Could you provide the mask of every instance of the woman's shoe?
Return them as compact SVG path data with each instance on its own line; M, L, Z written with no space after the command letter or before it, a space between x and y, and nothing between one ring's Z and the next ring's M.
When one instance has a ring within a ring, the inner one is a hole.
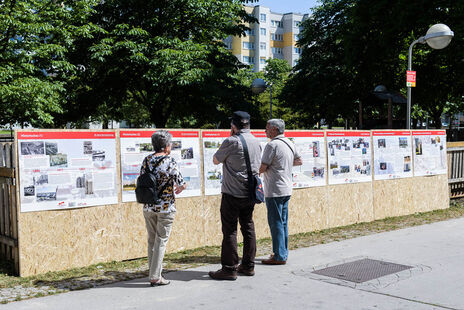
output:
M162 276L160 279L156 280L150 280L150 286L152 287L156 286L160 286L169 285L170 283L170 281L165 279Z

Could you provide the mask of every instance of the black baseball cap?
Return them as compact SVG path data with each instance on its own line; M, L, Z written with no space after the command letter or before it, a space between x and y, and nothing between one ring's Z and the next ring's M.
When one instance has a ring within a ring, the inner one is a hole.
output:
M239 127L240 127L250 122L250 116L247 112L241 111L235 111L230 118L233 124Z

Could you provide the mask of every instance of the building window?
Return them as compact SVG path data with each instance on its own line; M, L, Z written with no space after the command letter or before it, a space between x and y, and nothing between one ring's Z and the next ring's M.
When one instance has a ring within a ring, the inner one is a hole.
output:
M260 34L262 35L266 35L266 28L260 28Z
M260 14L260 21L265 22L266 22L266 14Z
M266 63L266 59L264 58L260 58L260 64L265 64Z
M243 56L243 62L247 64L253 64L254 62L254 58L252 57L247 56Z
M282 48L278 48L274 47L271 49L272 53L273 54L282 54Z
M299 27L301 23L301 21L294 21L294 27Z
M271 40L278 41L283 41L283 35L279 34L271 33Z
M254 49L254 43L252 42L243 42L243 48L246 49L250 49L250 50Z
M272 19L271 24L273 27L279 27L281 28L282 27L282 23L281 21L273 20Z
M297 47L294 48L294 53L297 54L301 54L301 48Z
M266 43L265 42L261 42L260 45L260 50L266 50Z
M254 29L249 29L251 30L245 30L245 34L248 36L253 35L255 34Z
M298 41L299 38L299 34L294 34L294 41Z

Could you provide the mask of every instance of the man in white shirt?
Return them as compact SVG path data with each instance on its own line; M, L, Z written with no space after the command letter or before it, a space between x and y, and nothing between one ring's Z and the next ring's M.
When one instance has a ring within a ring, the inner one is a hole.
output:
M274 254L268 259L261 260L263 264L274 265L281 265L285 264L288 257L288 205L292 192L292 166L302 165L302 161L293 143L288 139L284 137L285 124L283 120L279 119L272 119L267 122L266 131L266 136L272 140L266 146L263 153L259 172L264 174L264 190L266 206L268 211L268 221L272 238L273 250Z

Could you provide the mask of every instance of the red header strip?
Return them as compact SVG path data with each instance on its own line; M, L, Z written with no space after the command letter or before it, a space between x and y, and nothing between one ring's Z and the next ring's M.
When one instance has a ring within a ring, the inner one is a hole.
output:
M374 137L375 136L410 136L411 132L409 131L372 131Z
M446 135L446 131L444 130L435 130L433 131L413 131L412 134L415 135Z
M54 139L58 140L63 139L115 139L115 132L98 132L76 131L61 131L63 132L55 131L34 131L32 132L18 132L18 139L29 140L33 140Z
M123 138L150 138L154 132L158 131L156 130L136 130L130 131L126 130L124 131L120 131L120 137ZM185 131L169 130L173 137L178 138L198 138L199 136L199 131Z
M285 137L324 137L324 132L322 131L285 131L284 133Z
M327 137L336 137L338 136L351 137L355 136L353 137L363 136L368 137L370 136L370 132L368 131L327 131Z
M230 131L203 131L202 133L202 137L205 138L226 138L230 136Z
M265 131L251 131L251 133L252 133L254 137L259 138L267 138Z

